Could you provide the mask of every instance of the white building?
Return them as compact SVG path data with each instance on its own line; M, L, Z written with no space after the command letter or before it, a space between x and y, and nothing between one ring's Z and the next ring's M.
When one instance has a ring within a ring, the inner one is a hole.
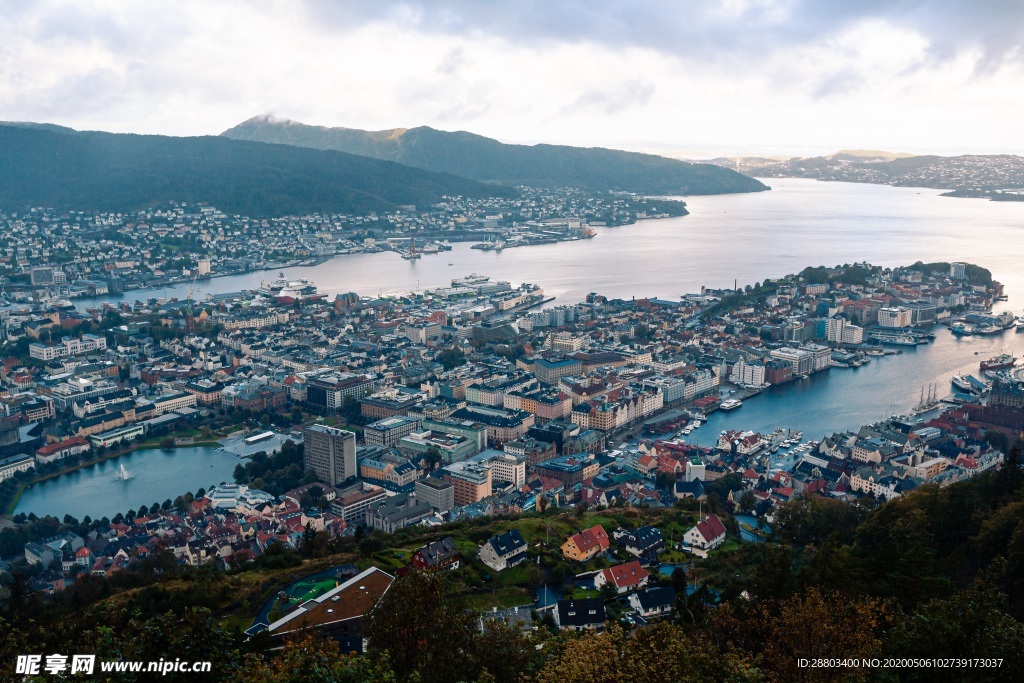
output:
M880 327L889 328L901 328L910 326L912 322L912 310L904 307L884 307L879 309L878 316L878 323Z

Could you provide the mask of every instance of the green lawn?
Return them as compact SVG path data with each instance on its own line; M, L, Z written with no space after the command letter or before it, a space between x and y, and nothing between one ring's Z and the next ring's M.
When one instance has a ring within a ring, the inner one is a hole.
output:
M476 611L486 611L496 607L500 609L505 609L516 606L528 606L533 604L535 600L534 592L521 588L507 588L485 593L466 595L467 606Z

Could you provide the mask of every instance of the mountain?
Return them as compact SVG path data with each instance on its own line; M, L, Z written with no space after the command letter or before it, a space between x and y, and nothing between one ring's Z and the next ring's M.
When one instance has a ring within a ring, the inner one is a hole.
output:
M359 213L388 210L402 204L432 205L448 194L475 197L515 196L511 189L352 154L234 140L219 136L181 137L83 132L46 124L0 123L0 208L19 210L35 206L75 209L126 210L141 208L172 200L213 205L229 213L276 216L321 211Z
M1006 189L1024 188L1024 157L1009 155L965 155L949 157L930 155L913 156L871 151L843 151L832 155L782 160L759 157L717 158L709 162L733 168L757 177L797 177L824 180L945 189L957 191L953 196L981 196Z
M696 164L654 155L599 148L586 148L541 144L531 146L507 144L469 132L445 132L426 127L377 131L312 126L266 116L256 116L222 133L227 138L334 150L394 161L427 170L450 173L485 182L544 187L574 187L590 190L611 190L655 194L714 194L761 191L769 188L758 181L731 170L707 164Z

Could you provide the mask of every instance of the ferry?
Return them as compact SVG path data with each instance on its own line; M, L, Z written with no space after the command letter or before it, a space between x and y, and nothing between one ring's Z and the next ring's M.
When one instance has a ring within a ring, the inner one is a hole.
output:
M490 276L482 276L474 273L470 275L462 278L455 278L451 280L451 285L454 287L470 287L483 284L490 280Z
M257 293L273 298L279 298L288 297L296 300L316 297L318 293L318 287L308 280L303 278L291 280L284 277L284 273L280 273L279 278L271 282L263 282Z
M1018 359L1006 353L1000 355L981 362L979 367L983 371L993 371L1013 367L1016 363Z
M964 393L968 393L969 394L975 392L970 382L965 378L967 377L957 375L952 377L951 382L953 387Z
M720 406L720 410L730 411L738 408L743 405L742 401L735 399L729 399L722 402Z

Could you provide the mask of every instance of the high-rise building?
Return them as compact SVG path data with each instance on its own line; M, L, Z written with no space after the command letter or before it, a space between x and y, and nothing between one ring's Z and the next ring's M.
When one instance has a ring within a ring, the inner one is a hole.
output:
M303 429L304 447L304 463L306 471L313 470L319 481L335 487L358 474L355 443L356 439L353 432L323 425L313 425Z
M965 272L966 264L962 262L952 262L950 265L950 276L955 279L961 280L965 278Z

